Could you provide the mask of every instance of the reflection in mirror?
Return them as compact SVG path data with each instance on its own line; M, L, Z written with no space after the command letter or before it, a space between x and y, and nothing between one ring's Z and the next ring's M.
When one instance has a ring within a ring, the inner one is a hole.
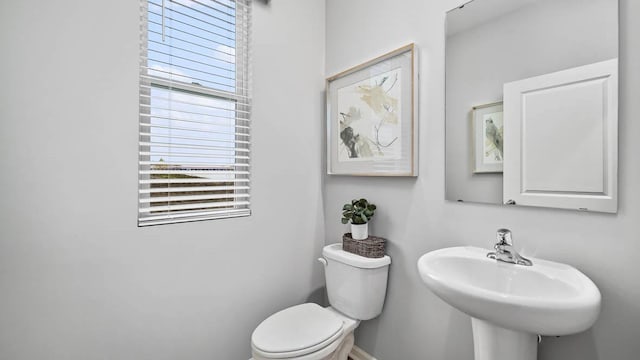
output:
M475 0L448 12L446 20L446 200L502 204L510 199L503 199L503 156L510 157L504 148L504 126L508 127L511 119L503 117L502 106L504 84L618 58L618 0ZM567 157L549 157L549 162L566 161ZM548 130L550 134L559 130L551 126ZM564 164L554 164L554 169L561 168Z

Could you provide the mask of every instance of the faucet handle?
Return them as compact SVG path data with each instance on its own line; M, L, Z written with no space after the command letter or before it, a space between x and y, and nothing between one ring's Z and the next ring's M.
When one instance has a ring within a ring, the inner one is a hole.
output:
M497 241L498 241L497 245L512 245L511 233L510 229L502 228L497 230Z

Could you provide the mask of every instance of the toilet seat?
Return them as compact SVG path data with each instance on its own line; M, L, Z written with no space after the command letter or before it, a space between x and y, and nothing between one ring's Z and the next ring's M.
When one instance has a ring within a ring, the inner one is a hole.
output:
M332 311L313 303L307 303L288 308L272 315L261 323L252 334L252 347L254 352L261 357L276 359L299 357L316 352L330 346L343 335L344 321Z

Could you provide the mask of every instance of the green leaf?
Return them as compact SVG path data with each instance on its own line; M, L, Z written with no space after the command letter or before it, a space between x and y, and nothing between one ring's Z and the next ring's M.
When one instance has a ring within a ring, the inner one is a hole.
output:
M367 199L363 198L351 200L351 203L344 204L342 208L342 223L345 224L349 222L353 224L365 224L373 217L376 207L376 205L369 203Z

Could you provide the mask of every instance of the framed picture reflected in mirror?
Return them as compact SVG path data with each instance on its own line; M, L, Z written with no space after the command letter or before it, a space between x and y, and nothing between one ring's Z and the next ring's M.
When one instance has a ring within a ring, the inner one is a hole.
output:
M473 143L472 148L474 152L473 157L474 161L473 168L473 173L499 173L503 171L503 163L504 159L503 154L504 133L503 110L503 101L476 106L473 107L472 125L472 131Z

